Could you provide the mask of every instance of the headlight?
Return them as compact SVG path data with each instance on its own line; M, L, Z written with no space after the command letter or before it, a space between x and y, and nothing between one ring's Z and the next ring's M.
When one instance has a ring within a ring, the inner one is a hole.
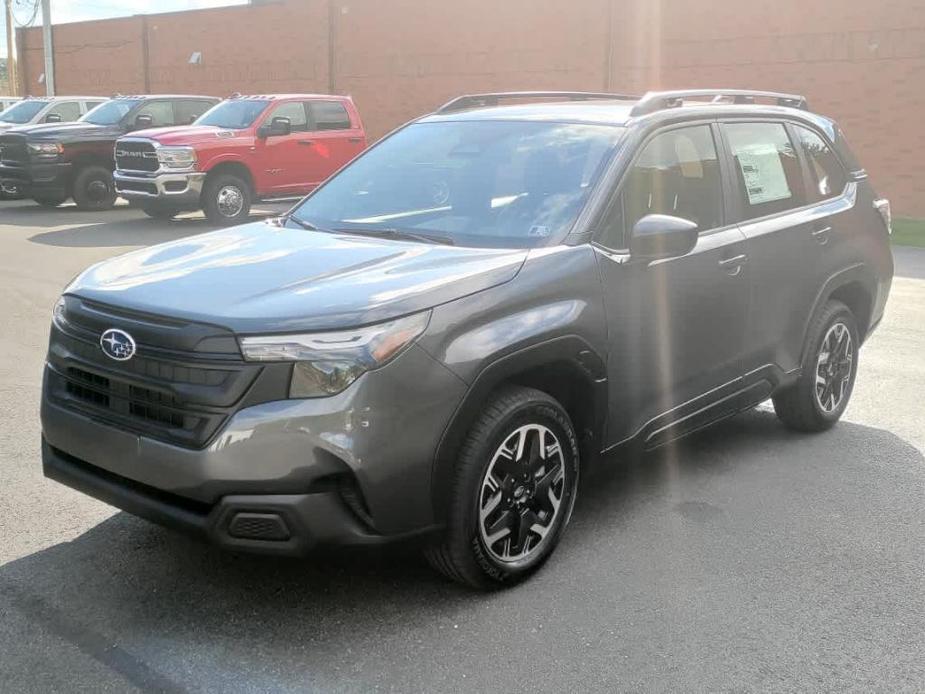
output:
M290 398L323 397L341 392L366 371L377 368L389 362L425 331L431 314L427 311L384 323L348 330L334 332L288 335L243 337L240 342L244 359L251 361L274 361L295 362L290 386Z
M59 328L63 328L67 323L65 315L66 311L66 305L64 297L62 296L57 301L53 309L53 316L52 316L54 324Z
M41 156L56 156L63 152L63 145L60 143L29 143L28 148L32 153Z
M157 156L159 163L168 168L184 169L191 168L196 164L197 160L195 150L190 147L173 147L169 148L159 148L157 151Z

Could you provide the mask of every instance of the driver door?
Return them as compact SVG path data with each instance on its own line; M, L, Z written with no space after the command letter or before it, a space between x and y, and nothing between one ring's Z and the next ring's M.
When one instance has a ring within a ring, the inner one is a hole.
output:
M601 269L610 345L608 369L610 400L608 443L614 445L641 433L648 447L658 445L720 417L736 404L734 394L741 379L750 286L745 237L735 225L725 225L722 168L714 125L700 124L661 130L649 139L623 177L595 244ZM648 214L663 214L687 219L698 224L698 239L693 250L684 256L651 261L634 258L626 251L635 222Z
M305 104L300 101L289 101L276 106L266 117L264 123L268 126L274 118L286 118L290 121L291 131L289 135L272 135L257 141L256 147L260 159L257 168L258 189L274 196L297 195L305 192L306 172L314 166L315 154L308 129L308 118Z

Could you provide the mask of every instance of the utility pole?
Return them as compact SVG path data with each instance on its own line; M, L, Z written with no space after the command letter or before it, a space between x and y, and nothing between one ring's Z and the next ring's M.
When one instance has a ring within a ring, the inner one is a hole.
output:
M54 52L51 21L50 0L42 0L43 30L43 39L45 78L46 92L47 96L55 96L54 61Z
M12 0L5 0L5 15L7 58L7 76L9 91L11 95L17 95L19 90L17 77L14 44L13 38L14 34L12 7Z

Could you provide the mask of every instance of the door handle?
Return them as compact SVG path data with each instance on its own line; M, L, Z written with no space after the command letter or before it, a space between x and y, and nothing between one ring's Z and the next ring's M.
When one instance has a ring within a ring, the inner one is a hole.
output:
M314 142L310 140L300 140L299 139L298 144L304 146L313 146Z
M747 262L747 255L743 254L740 254L735 256L718 261L719 266L723 268L731 276L737 276L741 271L742 266Z
M358 143L362 141L362 137L349 137L347 142L354 143Z
M825 226L817 229L812 232L812 236L820 245L824 245L828 242L830 234L832 230L832 226Z

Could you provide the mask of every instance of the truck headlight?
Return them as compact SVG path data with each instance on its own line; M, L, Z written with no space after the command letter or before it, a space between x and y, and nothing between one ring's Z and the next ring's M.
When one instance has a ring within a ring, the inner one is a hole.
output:
M318 333L241 337L240 342L243 357L249 361L294 362L290 387L290 398L309 398L333 395L345 389L365 372L382 366L393 359L423 333L430 319L430 310L388 322L342 331Z
M188 169L194 167L197 161L195 150L190 147L166 147L157 149L157 156L159 163L166 168L181 169Z
M58 155L63 152L63 145L60 143L29 143L28 148L31 153L44 157L53 157Z

